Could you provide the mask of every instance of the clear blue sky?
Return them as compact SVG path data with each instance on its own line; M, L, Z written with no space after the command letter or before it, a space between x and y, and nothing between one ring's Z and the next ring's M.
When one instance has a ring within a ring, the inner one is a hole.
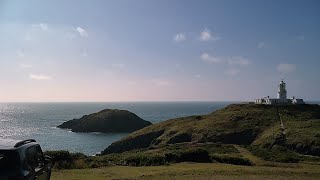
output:
M13 101L174 101L203 100L210 101L233 100L252 100L259 97L268 96L275 97L278 83L283 77L287 83L288 95L299 97L309 100L320 100L320 44L320 1L314 0L297 1L259 0L222 0L218 1L194 0L124 0L105 1L55 0L50 1L38 0L22 1L14 0L0 1L0 102Z

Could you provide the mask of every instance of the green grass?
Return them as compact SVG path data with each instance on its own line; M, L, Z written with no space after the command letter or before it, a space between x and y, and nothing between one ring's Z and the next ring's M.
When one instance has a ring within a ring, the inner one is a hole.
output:
M271 164L264 161L288 163L296 163L302 161L315 162L320 161L320 157L310 156L303 156L285 147L276 145L270 150L256 146L249 146L245 147L238 145L218 144L210 143L182 143L178 144L166 145L153 149L141 149L123 152L124 153L116 153L92 157L86 156L80 153L70 153L67 151L46 151L45 154L51 156L55 164L54 169L73 169L94 168L106 166L120 165L127 166L157 166L183 162L204 162L213 163L217 162L229 164L250 166L255 165L262 165Z
M216 164L208 163L178 163L176 164L161 166L135 167L121 166L113 166L100 168L88 169L62 170L52 172L52 180L59 180L61 179L65 180L88 179L92 180L113 179L219 179L227 179L225 180L239 179L243 180L248 179L256 180L263 179L300 180L315 180L320 178L320 165L315 165L301 164L289 167L278 167L256 166L239 166L215 163Z
M93 157L89 157L79 153L71 153L67 151L46 151L44 155L49 155L55 163L54 169L78 169L115 165L138 166L156 166L182 162L218 162L242 165L251 165L250 161L242 156L239 152L233 145L229 145L209 143L182 143L178 144L165 145L154 149L140 149L119 153L115 153Z
M207 143L208 142L228 144L251 145L251 144L263 147L268 147L273 143L275 138L281 133L280 126L280 118L284 122L287 140L286 144L288 148L298 151L300 153L320 156L320 105L284 105L280 106L276 105L235 104L227 106L227 107L206 115L185 117L169 120L143 128L132 133L123 139L114 143L106 149L105 154L116 152L122 152L142 148L157 148L166 145L187 142Z
M302 155L301 157L298 153L291 151L284 147L275 145L271 150L264 148L263 148L256 146L249 146L247 147L249 151L250 151L255 155L260 158L266 161L270 161L288 163L297 163L301 161L302 159Z
M295 179L320 179L320 157L310 156L311 155L320 155L320 106L315 105L287 106L272 106L258 105L239 104L230 106L207 115L179 118L152 125L132 133L127 137L117 142L113 143L103 155L95 157L87 157L80 154L69 154L65 152L47 152L58 160L53 173L53 179L183 179ZM283 144L274 146L271 150L264 148L269 146L280 132L280 118L284 123L287 141ZM193 163L195 162L212 162L210 163ZM73 170L57 170L66 168ZM84 168L82 169L71 169L73 168Z

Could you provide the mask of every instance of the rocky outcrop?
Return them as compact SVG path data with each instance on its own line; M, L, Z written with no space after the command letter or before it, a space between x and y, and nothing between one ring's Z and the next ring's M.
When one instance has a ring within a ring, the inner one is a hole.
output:
M99 112L88 115L85 115L79 119L75 119L65 122L58 126L59 128L70 129L74 132L96 132L111 133L115 133L132 132L153 124L151 122L143 120L135 114L126 110L106 109Z

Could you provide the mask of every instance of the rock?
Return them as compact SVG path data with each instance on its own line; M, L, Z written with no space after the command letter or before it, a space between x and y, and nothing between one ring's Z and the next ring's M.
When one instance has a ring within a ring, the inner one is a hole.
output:
M132 132L150 125L153 123L143 120L135 114L126 110L106 109L99 112L88 115L85 115L79 119L74 119L63 123L57 127L66 129L70 129L74 132L93 132L114 133L125 133Z

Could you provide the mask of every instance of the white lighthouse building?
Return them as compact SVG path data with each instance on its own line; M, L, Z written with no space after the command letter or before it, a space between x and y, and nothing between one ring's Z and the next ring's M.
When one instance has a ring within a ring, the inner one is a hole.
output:
M288 102L287 98L287 94L286 85L283 81L284 80L282 80L279 85L278 87L278 91L277 98L279 99L279 103L286 103Z
M287 99L287 96L286 83L282 80L279 85L278 88L277 98L270 98L269 96L262 98L257 99L255 100L255 104L270 104L268 105L275 104L304 104L304 103L303 99L297 99L294 97L291 99Z

